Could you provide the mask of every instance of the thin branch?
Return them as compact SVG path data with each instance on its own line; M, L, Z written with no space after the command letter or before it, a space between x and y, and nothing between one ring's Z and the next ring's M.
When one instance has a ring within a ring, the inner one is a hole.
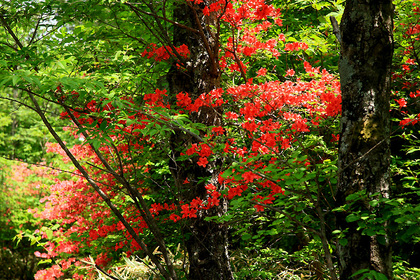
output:
M219 55L218 53L214 53L211 48L209 42L209 40L207 39L203 29L201 25L201 23L196 11L193 6L193 5L190 1L186 1L187 4L193 12L195 21L196 21L196 25L198 26L199 32L200 33L198 33L201 38L207 52L209 56L209 59L212 65L211 69L216 69L217 65L213 65L215 64L214 58ZM209 32L209 34L212 34L212 32Z
M42 16L40 16L38 20L33 33L31 39L28 44L29 45L31 45L32 44L34 40L39 27L40 23L42 19Z
M18 49L14 46L6 42L4 42L0 41L0 44L4 45L8 47L9 47L15 51L18 51Z
M53 28L49 31L45 33L40 37L34 40L32 43L35 43L43 39L47 36L54 32L66 24L68 22L63 22L62 24Z
M74 165L88 182L101 197L103 200L122 223L129 233L156 266L161 274L167 279L176 279L178 278L175 272L171 261L168 256L165 244L160 233L158 234L154 233L155 240L161 245L161 249L169 272L163 267L159 259L149 250L147 246L112 202L110 198L102 190L90 176L88 172L84 168L68 148L64 142L54 129L48 120L35 97L35 95L31 90L27 89L26 91L34 106L35 111L41 118L45 126L64 151ZM123 185L127 186L129 191L133 190L129 184L111 168L101 156L100 152L94 149L96 153L106 167L117 180L122 181ZM156 231L157 226L152 221L150 224L150 216L153 221L150 211L147 211L147 206L141 195L136 195L145 210L146 221L149 220L149 228ZM0 13L0 20L2 24L13 38L18 46L22 49L23 46ZM75 120L74 116L68 108L65 108L71 117ZM33 70L38 71L36 67Z
M252 200L248 200L248 202L249 202L256 205L262 206L269 209L284 215L285 216L290 220L294 222L305 229L306 229L315 234L318 236L321 236L321 232L318 231L310 227L309 227L299 220L293 217L289 214L279 208L262 203Z
M8 157L0 155L1 158L11 161L15 161L28 164L33 166L44 167L49 169L54 170L61 172L70 174L75 176L82 177L83 177L83 175L71 171L65 170L48 165L40 163L30 162L26 161L16 158ZM98 181L95 182L103 184L102 183Z
M180 130L185 132L200 142L204 142L204 139L200 137L200 136L189 130L183 127L178 121L171 119L168 121L163 119L159 119L152 115L141 110L135 110L153 119L166 124L171 128L174 129L180 129ZM152 112L157 114L164 118L168 118L167 117L162 114L152 109L150 109ZM176 125L172 124L175 123Z
M165 17L162 17L158 15L155 13L150 13L137 8L137 7L133 6L137 3L127 2L123 4L125 4L131 8L135 8L137 11L142 13L153 17L156 19L160 19L170 23L176 26L187 30L193 33L199 34L198 33L200 32L197 30L192 28L175 21L169 19ZM149 6L146 2L144 3Z
M97 21L99 22L110 27L119 31L124 35L130 38L135 40L144 45L147 45L147 43L146 41L142 39L131 35L125 32L119 25L117 21L117 19L116 15L114 15L115 23L116 21L116 26L113 25L105 21L99 20ZM123 38L125 37L120 37Z
M12 37L15 42L19 47L21 49L23 49L23 46L20 41L15 34L9 25L6 21L2 14L0 12L0 21L1 23L7 31Z
M169 273L173 279L177 279L176 273L175 273L172 262L169 257L169 256L163 237L157 224L150 212L144 199L140 193L125 179L125 177L121 176L110 166L108 162L103 155L97 148L90 144L90 146L105 167L108 172L128 190L131 196L134 200L139 211L141 215L147 224L152 233L155 240L159 245L166 264L169 269ZM88 140L89 136L83 128L81 124L70 110L66 109L67 113L75 124L82 132L83 136ZM140 206L136 204L140 202ZM167 274L168 272L165 270Z
M122 223L126 229L133 238L150 258L162 274L166 279L174 279L166 270L161 264L155 255L149 250L147 246L134 230L128 222L117 208L111 201L109 197L107 196L90 176L87 171L86 171L68 148L61 138L56 132L47 119L45 115L42 111L38 103L33 94L27 91L31 100L35 107L38 114L49 131L60 146L63 149L74 165L85 178L88 182L95 190L99 194L103 200Z
M237 39L235 38L235 34L233 29L232 31L233 39L233 50L227 49L226 50L233 54L235 62L238 66L240 70L241 75L244 80L245 84L247 81L247 79L245 71L242 66L242 64L240 60L237 55L236 48L237 50ZM239 33L239 30L238 31Z
M117 157L119 167L120 171L120 176L124 177L124 170L123 166L122 159L119 152L113 142L109 143L111 144L113 150Z
M11 98L0 96L0 99L8 100L9 101L19 104L28 108L34 111L36 111L34 107L30 107L32 106L26 104L22 102Z
M109 278L113 280L119 280L119 278L117 278L109 274L102 269L95 263L94 267Z
M330 247L329 242L327 236L326 227L325 214L323 213L319 204L320 203L316 203L316 207L315 207L318 214L318 216L320 220L320 233L319 237L320 237L323 249L327 264L327 266L331 274L331 279L333 280L337 280L337 275L333 264L332 257L330 251ZM318 194L318 202L320 201L320 198ZM318 190L320 189L319 187Z
M245 169L252 172L257 175L266 180L271 182L280 187L283 189L283 187L278 184L278 181L277 181L263 173L259 172L245 164L236 160L237 159L230 158L231 160L239 165ZM292 189L287 188L286 190L292 193L296 194L301 195L310 199L310 194L306 192L303 193Z
M186 62L185 58L181 56L172 43L172 41L167 35L164 28L162 26L159 21L156 21L159 27L161 32L157 34L155 33L149 25L139 13L143 13L152 16L157 16L157 14L155 13L149 13L142 10L133 5L128 4L130 3L124 3L127 5L133 10L149 31L156 39L158 39L167 52L171 57L174 57L184 64L186 64ZM145 2L146 5L152 10L153 10L153 6ZM168 49L168 45L171 50L170 52Z

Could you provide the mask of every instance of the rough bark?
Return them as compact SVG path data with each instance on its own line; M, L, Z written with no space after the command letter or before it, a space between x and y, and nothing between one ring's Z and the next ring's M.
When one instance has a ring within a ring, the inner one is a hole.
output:
M362 190L368 196L352 206L347 213L338 213L337 218L337 225L341 230L348 229L346 236L348 242L347 246L338 245L338 252L340 275L340 279L350 279L351 275L361 269L370 269L385 274L388 279L392 279L391 247L389 237L382 238L375 236L362 235L361 231L357 230L358 222L346 223L346 216L351 210L373 211L369 203L372 194L379 193L383 197L389 197L390 132L389 117L390 86L391 80L390 72L393 52L392 22L393 10L392 0L347 0L341 23L340 30L342 40L339 70L341 79L342 101L342 112L341 131L339 149L339 179L336 199L338 205L345 205L347 196Z
M186 44L192 53L185 69L181 69L174 65L170 70L167 76L170 90L170 97L173 101L179 92L188 92L193 100L203 93L207 93L220 86L220 73L218 67L218 47L217 36L211 36L206 28L211 22L216 25L216 19L205 17L198 11L194 12L192 8L185 4L179 4L174 11L174 20L200 31L199 33L193 33L183 28L175 28L173 42L175 46ZM224 214L227 209L227 202L222 199L219 206L209 210L197 213L198 217L190 220L184 230L184 234L188 237L186 244L189 257L190 270L188 278L192 280L233 279L228 253L227 227L222 224L209 221L205 221L205 217ZM180 200L190 201L198 196L204 200L207 194L205 186L210 183L215 185L219 190L224 187L217 182L220 166L218 162L208 164L205 168L198 166L195 158L188 161L179 161L180 150L189 147L193 143L198 143L196 139L180 130L174 133L171 139L172 158L170 166L179 194ZM203 106L195 113L190 115L190 119L194 122L204 124L208 126L221 124L221 108ZM183 183L187 178L190 183Z

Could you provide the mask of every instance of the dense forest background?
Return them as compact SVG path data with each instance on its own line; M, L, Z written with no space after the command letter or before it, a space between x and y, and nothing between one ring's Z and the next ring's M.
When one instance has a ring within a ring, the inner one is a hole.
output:
M136 2L107 0L0 1L0 279L402 279L418 279L420 272L420 184L420 126L420 4L417 0L395 1L306 0L240 1L169 0ZM354 81L360 96L352 95L344 81ZM379 76L375 82L381 90L364 85ZM386 101L386 106L378 105L377 96ZM355 66L352 75L344 65ZM372 72L358 72L365 66Z

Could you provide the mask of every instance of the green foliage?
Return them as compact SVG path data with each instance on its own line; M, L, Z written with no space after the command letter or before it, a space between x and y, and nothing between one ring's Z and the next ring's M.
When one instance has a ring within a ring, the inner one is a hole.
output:
M27 209L33 209L40 206L40 198L46 194L45 184L49 184L52 182L45 178L45 170L35 166L29 168L27 164L8 161L0 158L1 169L0 170L0 175L2 179L0 183L0 254L0 274L3 279L17 279L23 277L28 277L25 279L33 279L33 276L38 269L41 269L46 266L37 264L39 260L35 257L34 252L42 249L23 237L26 232L32 232L37 229L40 219L33 216Z
M352 278L357 276L357 279L368 279L381 280L385 280L389 279L385 275L378 272L374 270L364 269L362 269L355 273L351 276Z
M97 266L93 258L90 255L87 260L83 261L87 266L96 271L96 280L106 280L110 279L127 280L143 279L145 280L162 279L156 272L156 267L150 260L148 257L141 258L137 256L135 257L122 257L120 261L112 266L111 268L105 271ZM185 261L185 252L182 251L179 243L174 253L170 252L169 256L173 262L178 276L180 280L185 280L187 275L188 265ZM155 255L159 256L161 253L157 247L154 251Z
M416 279L420 273L420 269L416 268L410 267L410 264L406 261L400 260L402 259L395 258L394 265L393 264L394 274L395 278L399 280L400 279L407 280L412 279Z
M256 242L248 243L243 248L232 251L232 264L235 275L238 279L301 279L311 279L317 277L321 277L325 279L329 278L325 264L321 263L322 248L319 241L312 240L310 243L304 246L299 250L292 253L286 251L281 248L277 248L278 244L271 244L270 247L264 247L263 244ZM281 233L285 235L286 233Z
M309 61L312 65L321 67L321 69L325 68L331 71L338 71L338 63L339 45L337 40L332 32L332 28L330 20L330 16L334 16L339 23L344 9L344 0L327 1L317 0L287 0L285 1L279 1L278 5L282 10L284 29L284 33L286 36L286 43L299 41L307 43L309 47L303 56L305 60ZM280 69L296 69L299 65L298 61L303 57L298 57L294 58L289 56L290 59L285 61L283 65L279 65Z
M35 113L21 105L3 98L17 98L18 92L16 91L6 90L0 94L0 156L7 158L15 158L24 159L31 162L38 162L46 156L45 147L46 142L51 140L47 130L39 120Z

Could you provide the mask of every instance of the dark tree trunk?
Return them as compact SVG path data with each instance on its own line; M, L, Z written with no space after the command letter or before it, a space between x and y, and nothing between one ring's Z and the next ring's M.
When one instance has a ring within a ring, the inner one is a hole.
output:
M218 67L218 47L217 37L208 35L209 30L205 28L213 19L203 16L198 10L194 11L187 4L178 4L174 11L174 20L200 31L199 24L203 27L201 34L193 33L185 29L175 28L173 42L176 47L184 43L189 47L191 55L185 69L177 67L174 63L167 76L171 102L174 102L176 94L180 92L188 92L193 100L203 93L207 93L220 86L220 73ZM227 209L227 202L222 198L219 205L209 210L197 213L197 218L189 220L183 234L188 237L186 244L189 257L190 270L188 278L192 280L228 280L233 279L228 253L228 243L227 226L222 224L209 221L205 221L205 217L224 214ZM179 161L180 151L199 141L190 135L180 130L174 133L171 139L172 158L170 166L179 194L179 199L188 202L197 197L205 200L207 193L205 188L206 184L213 184L220 191L223 187L217 181L220 170L220 163L211 163L204 167L198 166L196 158L186 161ZM190 119L196 123L201 123L209 126L214 125L220 125L221 119L221 108L202 106L197 113L190 114ZM187 178L190 183L184 183Z
M340 212L337 216L337 225L342 230L349 229L345 236L349 243L344 246L338 245L338 252L340 275L340 279L350 279L351 275L361 269L370 269L384 274L392 280L392 269L391 250L389 236L383 237L363 235L361 231L357 230L358 222L346 222L346 217L349 211L358 210L369 212L374 210L369 203L374 193L379 193L383 197L389 197L390 132L389 119L389 107L391 78L390 73L393 50L392 23L393 9L392 0L347 0L341 23L340 30L342 40L339 70L341 79L342 101L342 112L341 131L339 149L339 180L337 192L337 205L346 205L346 196L361 191L368 197L357 202L347 213Z

